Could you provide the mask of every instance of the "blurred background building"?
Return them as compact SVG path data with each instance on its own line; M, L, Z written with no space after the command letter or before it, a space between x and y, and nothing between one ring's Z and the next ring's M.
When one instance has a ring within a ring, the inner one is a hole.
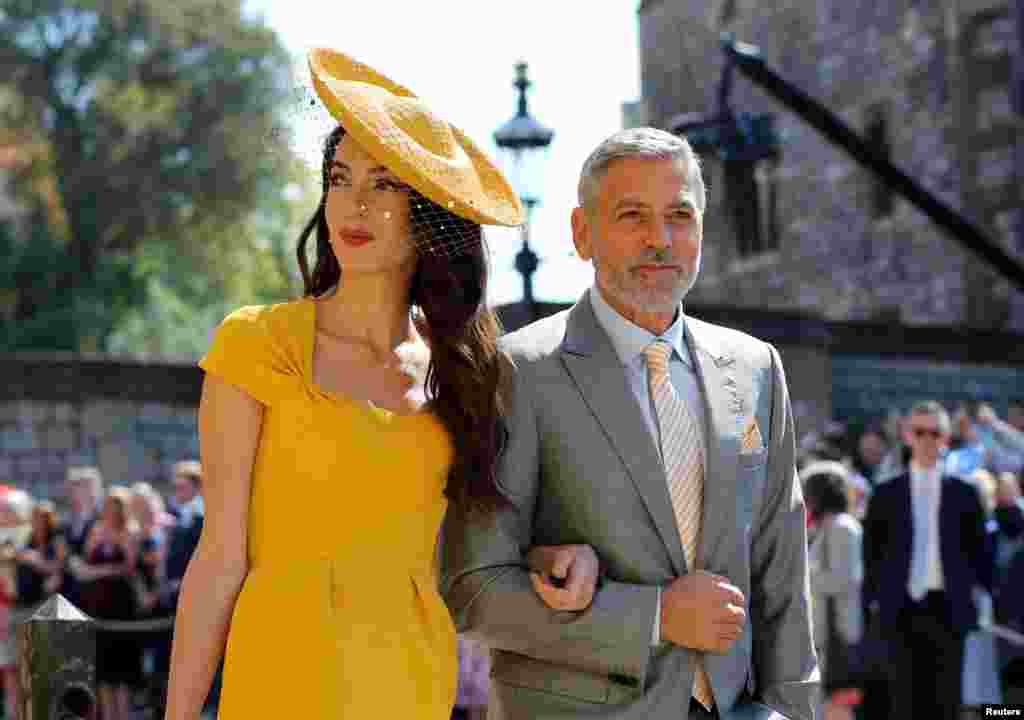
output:
M924 0L787 0L768 4L734 0L708 2L644 0L638 10L643 100L624 109L624 121L673 129L689 114L714 110L725 56L718 43L721 30L760 47L767 62L790 82L823 103L933 193L980 226L1005 248L1024 258L1021 186L1024 174L1024 127L1013 109L1013 77L1021 89L1022 12L1020 0ZM774 98L739 76L731 87L731 106L748 113L769 113L781 138L781 153L760 162L750 174L729 174L714 156L704 155L711 201L706 220L704 266L692 302L808 311L831 320L876 320L910 326L933 325L1024 331L1024 294L979 260Z
M767 65L790 84L819 102L913 179L1018 259L1024 258L1021 181L1024 177L1024 125L1020 124L1024 86L1024 4L1018 0L949 0L945 1L791 0L769 4L736 0L694 1L642 0L637 9L642 97L622 105L624 126L651 125L686 134L699 148L709 189L702 273L686 304L694 315L751 332L780 346L789 377L799 429L832 418L859 423L878 419L889 408L908 407L915 397L933 397L951 406L970 398L1014 398L1024 396L1019 347L1024 326L1024 292L806 122L774 96L735 71L725 93L732 111L757 124L745 129L774 142L773 151L747 166L727 163L694 127L695 120L712 118L723 106L723 32L759 48Z
M1009 400L1024 398L1024 293L765 91L736 73L727 97L735 112L766 119L777 149L743 172L730 172L714 152L702 152L709 192L702 274L686 305L697 317L738 328L775 344L784 357L799 432L808 432L834 419L862 426L927 396L953 407L967 399L990 400L1003 413ZM760 48L768 66L826 106L926 188L971 220L1008 251L1024 259L1022 204L1024 133L1020 103L1024 86L1024 0L892 0L788 0L767 4L744 0L644 0L634 4L642 96L622 105L622 124L678 129L694 116L714 113L720 105L723 30ZM287 289L286 282L255 296L242 283L218 305L178 313L195 289L184 284L169 295L169 284L190 274L172 264L177 255L165 253L148 258L162 285L142 310L132 310L134 353L125 352L127 341L65 353L31 352L0 353L0 477L43 497L51 496L68 462L97 463L111 483L166 482L172 462L196 456L195 413L202 377L192 358L171 357L169 349L206 346L206 330L238 303L264 302ZM34 222L10 183L29 154L28 140L0 134L0 220L21 217L14 230L26 239ZM566 298L526 297L496 308L507 331L567 307ZM212 255L228 266L263 256L245 272L262 279L291 258L237 242ZM253 237L280 236L281 248L290 244L298 212L285 210L277 221L244 230ZM523 95L508 86L508 66L494 78L502 93L500 117ZM538 222L529 245L569 247L569 236L548 237ZM536 115L563 139L573 134L540 103ZM16 299L0 294L0 319L12 313ZM523 252L518 270L528 277L537 264ZM530 76L541 90L551 80L532 65ZM535 198L543 209L556 189L549 187Z

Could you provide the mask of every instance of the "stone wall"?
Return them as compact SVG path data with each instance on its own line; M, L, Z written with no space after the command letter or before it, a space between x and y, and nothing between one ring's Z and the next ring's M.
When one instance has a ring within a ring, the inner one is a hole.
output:
M79 463L98 464L108 483L127 485L146 480L167 493L172 463L199 456L196 418L203 373L194 363L89 355L0 355L0 483L12 483L37 496L61 500L65 466ZM703 320L741 330L775 345L782 356L799 437L821 428L828 419L869 420L892 408L906 410L913 400L933 396L950 405L967 399L990 399L1002 413L1009 398L1024 399L1024 336L951 327L905 327L889 323L831 321L809 313L695 304L687 310ZM519 303L497 309L505 328L511 332L532 318ZM564 305L538 303L538 312L543 316L564 309Z
M1024 400L1024 335L946 326L909 327L887 322L855 322L831 320L806 312L686 302L688 312L699 319L742 331L772 344L778 349L785 371L798 438L821 429L829 419L863 423L881 420L890 409L905 411L919 399L938 399L950 408L970 399L992 402L999 413L1005 413L1009 399ZM513 332L533 317L518 303L496 309L506 330ZM543 304L537 309L543 315L559 312L570 305Z
M61 500L63 473L68 464L94 464L99 466L108 484L128 485L140 481L150 482L163 491L169 491L170 467L176 461L198 457L196 411L201 383L201 371L193 365L111 358L98 356L33 355L0 355L0 376L5 380L0 387L0 482L11 482L37 496Z
M1011 1L922 2L918 0L780 0L771 4L746 0L648 0L638 10L643 102L650 124L668 128L681 113L714 113L724 57L718 33L728 29L740 40L760 47L769 65L808 94L821 101L863 136L872 117L884 117L891 160L931 191L980 225L995 240L1023 258L1021 215L1024 168L1019 167L1024 130L1011 105L1010 72L1021 44L1013 22ZM730 97L735 111L773 113L784 138L780 164L762 176L777 187L778 250L740 258L731 218L724 212L722 168L714 157L703 157L710 193L706 221L704 267L693 297L696 302L812 311L840 321L886 317L898 323L1024 330L1024 296L908 204L895 198L890 214L876 213L877 187L873 176L774 99L737 73Z

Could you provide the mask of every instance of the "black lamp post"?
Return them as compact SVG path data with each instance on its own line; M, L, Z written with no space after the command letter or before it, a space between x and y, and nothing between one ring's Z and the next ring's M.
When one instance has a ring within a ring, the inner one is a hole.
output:
M523 246L516 257L516 269L523 275L524 289L524 301L536 318L532 281L532 277L540 261L529 245L529 233L532 211L539 203L540 196L541 166L546 150L554 135L553 131L543 126L529 114L526 93L531 84L527 76L527 62L520 62L515 65L516 75L514 86L518 92L518 107L516 115L494 133L495 142L506 158L505 171L525 207L527 216L522 228Z

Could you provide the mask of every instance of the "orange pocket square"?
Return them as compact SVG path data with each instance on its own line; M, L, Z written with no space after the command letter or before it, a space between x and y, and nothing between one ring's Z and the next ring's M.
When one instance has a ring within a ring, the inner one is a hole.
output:
M746 453L756 452L763 449L764 445L762 436L755 418L752 415L747 421L742 434L741 441L741 452Z

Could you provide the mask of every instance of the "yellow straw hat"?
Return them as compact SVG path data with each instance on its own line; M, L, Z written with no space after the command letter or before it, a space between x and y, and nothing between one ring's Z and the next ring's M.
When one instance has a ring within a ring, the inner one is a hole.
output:
M412 92L365 65L335 50L316 47L307 54L314 88L329 112L367 153L407 184L438 205L461 217L482 224L517 226L525 220L522 204L504 176L482 151L460 130L437 116Z

